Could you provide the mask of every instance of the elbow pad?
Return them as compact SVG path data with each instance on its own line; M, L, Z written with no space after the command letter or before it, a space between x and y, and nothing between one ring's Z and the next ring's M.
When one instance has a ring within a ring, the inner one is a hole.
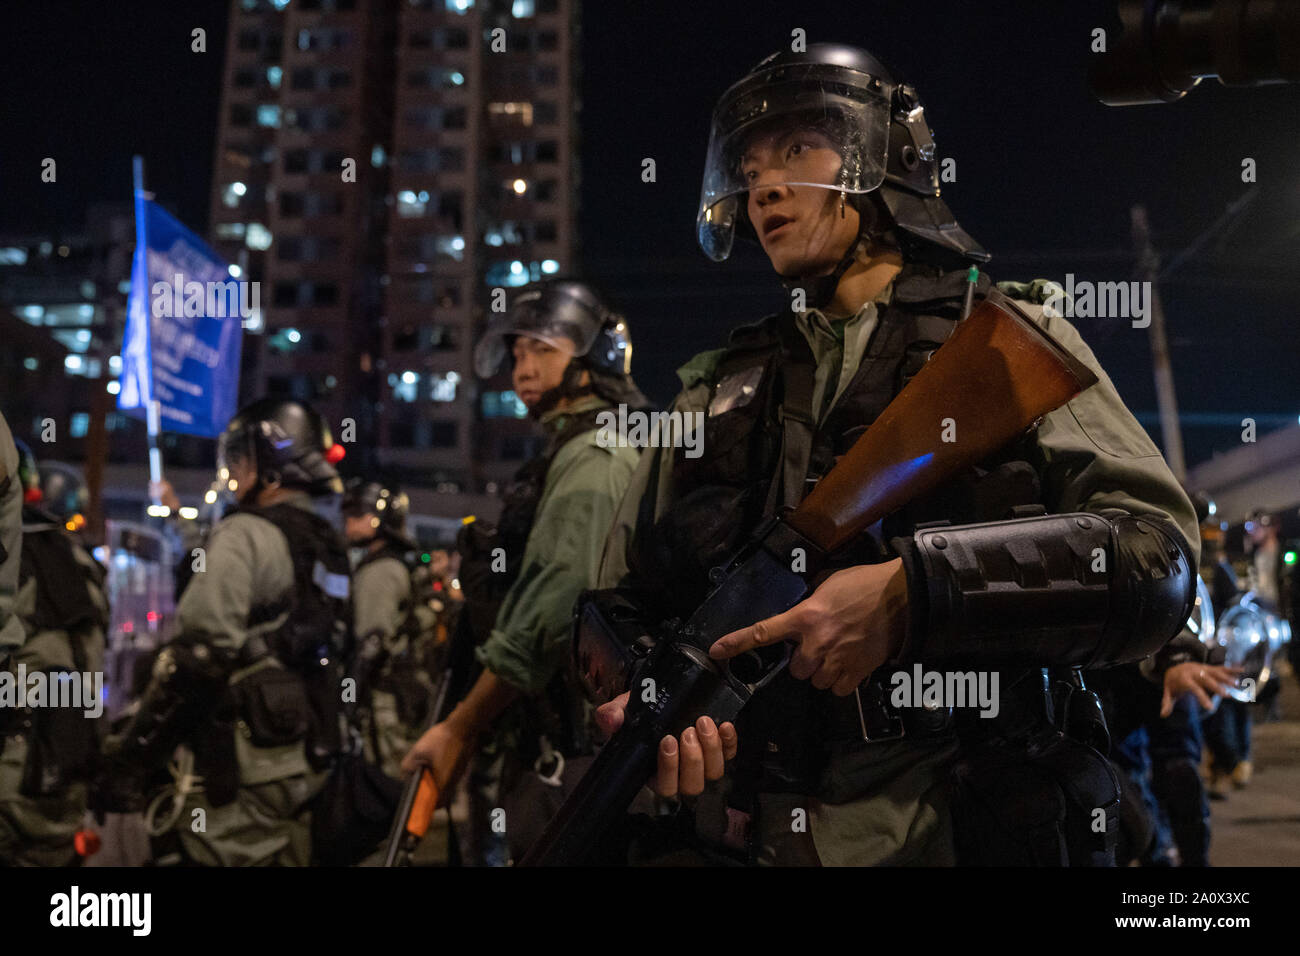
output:
M1180 535L1164 520L1109 510L1106 514L1072 513L963 526L926 528L893 543L906 568L911 608L910 635L904 656L909 660L984 663L1037 667L1061 665L1100 667L1140 660L1159 650L1184 627L1194 600L1194 575L1188 550Z

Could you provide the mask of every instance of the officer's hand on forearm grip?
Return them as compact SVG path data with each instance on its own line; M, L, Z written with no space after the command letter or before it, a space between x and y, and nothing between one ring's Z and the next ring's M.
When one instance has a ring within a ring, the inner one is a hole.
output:
M658 752L657 773L647 784L662 797L693 796L702 793L706 782L721 779L726 762L736 756L738 739L734 725L727 721L718 728L710 717L703 716L676 738L668 734L661 740ZM608 735L615 733L623 724L629 694L625 693L597 709L596 720L601 730Z

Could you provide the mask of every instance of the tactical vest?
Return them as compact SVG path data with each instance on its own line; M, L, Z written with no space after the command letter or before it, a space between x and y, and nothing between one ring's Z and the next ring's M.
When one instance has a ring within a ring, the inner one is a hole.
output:
M301 682L283 679L272 670L244 680L236 694L243 717L260 746L287 743L306 734L307 756L315 769L322 769L346 747L341 719L344 710L339 689L350 664L354 648L350 586L350 565L346 545L330 523L315 513L286 502L265 507L245 507L240 510L272 522L286 537L293 564L294 588L274 602L252 608L248 619L250 627L289 612L283 626L263 638L250 638L243 647L245 666L270 652Z
M701 456L691 459L679 448L674 454L672 504L653 526L639 531L629 556L632 587L647 586L669 617L688 617L714 584L709 572L726 562L768 516L783 506L795 506L848 449L946 340L961 317L967 280L965 270L947 272L910 264L897 275L891 301L880 313L855 373L819 426L810 407L814 368L812 352L789 311L735 330L713 374ZM834 557L831 568L878 562L893 557L889 539L910 534L918 524L947 520L954 525L1005 518L1012 507L1041 504L1041 489L1031 436L1026 436L886 519ZM828 721L852 704L854 697L838 698L784 672L742 712L740 776L760 773L754 762L765 762L763 789L803 789L815 778L824 756L817 745ZM974 295L982 300L992 283L981 273ZM760 756L778 750L786 755L777 763Z
M283 503L264 507L241 507L239 511L260 517L275 525L286 537L293 564L294 588L276 600L250 609L248 621L250 627L272 620L288 611L288 618L280 628L264 638L268 649L289 669L310 671L319 667L320 658L346 659L352 649L352 614L349 582L351 569L346 548L332 525L317 514L292 504Z

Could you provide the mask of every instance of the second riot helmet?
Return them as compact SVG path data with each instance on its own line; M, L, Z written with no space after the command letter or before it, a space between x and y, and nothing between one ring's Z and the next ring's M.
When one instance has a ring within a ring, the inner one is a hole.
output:
M568 279L553 279L535 283L512 296L507 312L491 322L475 349L475 371L483 379L497 373L518 335L536 339L573 356L561 385L543 397L541 405L548 408L559 397L576 397L592 390L614 404L624 403L634 408L650 407L631 376L632 343L627 319L609 309L592 288L584 283ZM589 389L578 385L582 370L588 371L591 381Z
M409 497L404 493L395 491L378 482L354 479L348 483L341 504L341 512L346 516L353 517L372 516L375 534L382 534L404 547L409 544L406 534L406 523L409 512Z
M218 475L221 480L230 483L234 466L241 462L256 468L258 486L277 484L282 487L302 489L316 496L340 492L343 486L334 465L342 456L343 448L334 443L327 424L313 408L299 401L271 398L264 398L247 405L233 417L218 441ZM232 488L241 500L252 489Z

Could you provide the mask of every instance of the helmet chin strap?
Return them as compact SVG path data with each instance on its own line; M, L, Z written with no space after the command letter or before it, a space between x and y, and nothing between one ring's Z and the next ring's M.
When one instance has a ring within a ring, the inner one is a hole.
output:
M865 231L860 230L859 233L831 272L825 275L817 276L781 277L783 285L792 292L797 289L804 289L806 306L810 308L823 309L832 301L841 278L854 261L866 237Z
M571 359L566 367L560 384L542 392L533 408L528 411L531 418L538 419L551 410L564 398L579 398L593 393L592 385L579 385L583 368L575 359Z

